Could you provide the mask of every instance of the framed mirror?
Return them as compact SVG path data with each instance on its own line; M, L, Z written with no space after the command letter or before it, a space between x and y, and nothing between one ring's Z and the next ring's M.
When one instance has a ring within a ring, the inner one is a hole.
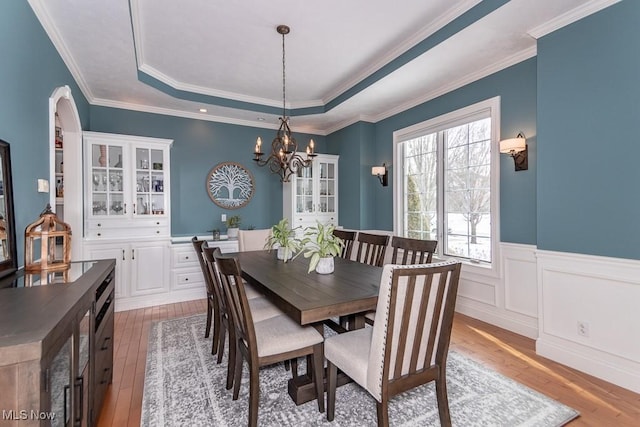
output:
M17 270L16 241L14 215L10 151L10 144L0 139L0 278L10 274Z

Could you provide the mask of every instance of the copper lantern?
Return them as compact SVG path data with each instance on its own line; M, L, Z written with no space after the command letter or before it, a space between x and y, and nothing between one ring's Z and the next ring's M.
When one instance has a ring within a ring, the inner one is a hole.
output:
M71 230L70 226L59 219L54 212L51 211L51 207L48 203L46 208L40 215L39 219L25 228L25 272L35 272L43 270L52 271L56 271L68 269L70 265L71 234Z

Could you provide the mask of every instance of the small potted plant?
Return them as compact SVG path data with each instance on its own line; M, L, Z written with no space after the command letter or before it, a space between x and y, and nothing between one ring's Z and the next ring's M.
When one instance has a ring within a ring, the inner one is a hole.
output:
M229 239L233 239L237 238L238 234L239 227L241 223L241 218L239 215L235 215L229 217L226 222L227 228L227 235Z
M331 225L324 225L318 221L315 227L306 227L304 237L301 243L304 247L304 258L310 258L308 273L315 269L318 274L329 274L334 272L334 257L339 255L344 244L343 240L333 234L335 226Z
M287 218L283 218L279 223L272 226L270 233L265 245L265 249L271 250L274 246L277 247L277 258L285 262L293 257L296 252L300 251L301 247L301 241L296 238L295 230L290 228Z

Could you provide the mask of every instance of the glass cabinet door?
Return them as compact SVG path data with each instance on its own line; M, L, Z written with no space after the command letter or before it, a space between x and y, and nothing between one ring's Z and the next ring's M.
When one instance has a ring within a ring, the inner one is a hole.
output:
M91 215L95 217L106 216L121 216L127 214L126 209L124 189L123 147L117 145L91 144L90 149L91 160L90 175L91 182L87 184L91 190L89 194L90 196Z
M296 213L310 213L314 212L314 189L313 185L314 165L304 168L298 169L295 182L295 205Z
M318 197L318 212L325 213L335 213L336 209L336 164L332 162L319 162L320 175L318 180L319 184Z
M156 215L164 215L165 211L165 199L164 180L165 182L164 157L163 150L137 147L135 150L135 187L134 214L139 216Z
M49 373L48 378L49 382L48 386L51 412L55 414L51 421L51 426L53 427L70 425L71 417L71 374L72 340L71 335L56 354L48 368Z

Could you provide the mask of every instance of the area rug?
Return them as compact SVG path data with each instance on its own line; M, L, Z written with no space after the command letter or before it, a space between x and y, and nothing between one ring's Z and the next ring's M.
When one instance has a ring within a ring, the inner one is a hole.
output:
M231 392L225 389L227 365L226 358L218 365L210 353L211 338L203 339L205 315L163 321L153 324L150 330L141 421L141 426L246 426L248 421L248 370L245 363L239 400L233 401ZM561 426L579 415L576 411L493 371L455 352L450 352L447 368L447 382L451 416L453 426ZM376 403L370 395L353 383L338 388L336 395L336 410L334 422L328 423L325 413L318 413L316 401L296 406L287 393L286 383L290 375L281 364L260 370L259 426L376 426ZM394 397L389 404L390 423L394 426L438 426L439 422L434 384L430 383Z

